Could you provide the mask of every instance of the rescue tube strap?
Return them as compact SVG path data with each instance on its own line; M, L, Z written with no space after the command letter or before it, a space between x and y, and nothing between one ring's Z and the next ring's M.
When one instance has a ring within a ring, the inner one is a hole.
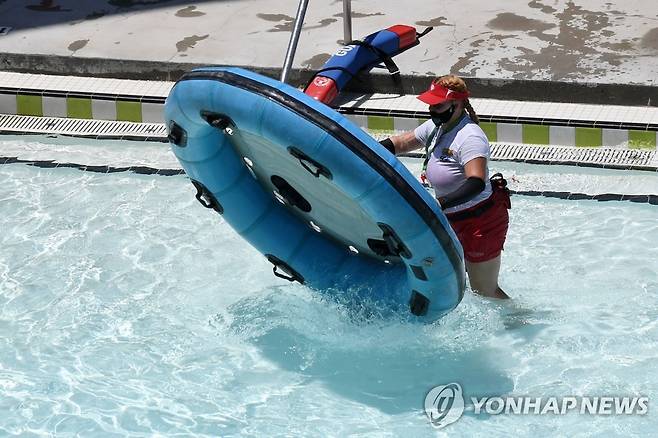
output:
M427 28L422 32L420 33L417 32L416 35L417 39L419 39L423 37L431 31L433 30L433 27L431 26Z
M358 40L353 40L346 44L346 46L352 45L361 46L369 49L375 53L380 59L384 64L393 78L393 79L396 84L400 84L400 73L399 69L393 60L392 57L382 50L377 47L370 44L364 41Z
M391 57L385 52L377 47L370 44L364 41L358 40L353 40L344 45L348 46L352 45L366 47L375 53L384 64L393 78L396 85L400 85L399 69ZM317 76L326 71L341 71L348 74L351 79L361 80L355 75L357 74L345 67L339 66L331 66L333 67L328 67L317 70L307 83L304 88L305 91Z
M355 74L348 69L344 67L340 66L335 66L331 67L328 67L317 70L309 80L304 87L305 92L313 82L317 76L324 72L337 70L346 73L350 76L350 79L354 79L360 82L363 82Z

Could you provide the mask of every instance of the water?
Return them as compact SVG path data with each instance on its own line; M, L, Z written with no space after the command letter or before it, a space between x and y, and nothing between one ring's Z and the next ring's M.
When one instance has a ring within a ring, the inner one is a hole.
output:
M129 173L102 175L67 169L40 169L24 165L3 165L0 174L0 435L49 436L348 436L436 436L423 411L424 396L435 385L458 381L468 396L503 395L556 396L583 395L644 395L650 398L647 416L543 415L475 415L468 407L462 419L437 433L465 436L545 436L652 435L658 421L652 402L658 401L657 350L658 330L658 207L642 203L581 201L515 196L500 285L515 299L508 303L493 302L468 293L459 308L432 326L410 325L393 317L367 318L298 285L291 285L271 275L271 266L214 214L196 204L193 187L182 177L141 176ZM553 169L498 163L495 168L524 181L548 180ZM592 188L620 172L600 172L587 178ZM657 176L645 173L638 177L655 184Z

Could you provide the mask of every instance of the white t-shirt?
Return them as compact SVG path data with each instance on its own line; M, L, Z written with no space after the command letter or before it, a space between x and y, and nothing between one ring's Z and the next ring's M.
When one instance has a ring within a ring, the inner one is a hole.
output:
M434 190L437 198L452 192L464 184L467 179L464 172L464 167L466 163L476 158L483 157L490 160L490 147L487 137L480 127L471 120L468 116L464 115L457 125L444 134L440 127L430 145L430 151L435 143L436 144L427 165L426 176ZM474 198L462 204L446 209L445 213L451 213L463 210L486 200L492 193L492 188L489 179L489 170L487 165L485 181L485 189ZM433 120L428 120L414 130L415 138L424 146L435 128Z

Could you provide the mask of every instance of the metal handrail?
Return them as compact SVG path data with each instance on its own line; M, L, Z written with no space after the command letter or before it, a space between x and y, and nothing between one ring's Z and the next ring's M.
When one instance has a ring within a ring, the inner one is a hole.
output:
M285 58L280 81L286 83L293 62L297 47L298 42L309 0L300 0L291 36ZM351 0L343 0L343 18L344 44L352 40L351 2Z
M287 51L281 76L280 81L285 83L292 65L304 19L309 0L300 0L294 25Z
M343 19L344 37L343 41L345 45L352 40L352 31L351 8L351 0L343 0Z

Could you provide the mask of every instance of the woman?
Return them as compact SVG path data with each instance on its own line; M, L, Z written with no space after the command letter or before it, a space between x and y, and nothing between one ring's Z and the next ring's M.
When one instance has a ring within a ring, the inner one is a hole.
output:
M490 181L487 163L490 157L490 146L486 136L478 125L479 120L468 99L469 95L465 82L454 74L434 79L429 89L417 98L428 105L431 118L413 131L385 139L380 143L394 154L405 153L426 146L426 157L421 178L427 179L435 191L437 199L463 247L471 288L482 296L505 299L510 298L498 285L502 251L508 227L510 202L505 180L498 173Z

